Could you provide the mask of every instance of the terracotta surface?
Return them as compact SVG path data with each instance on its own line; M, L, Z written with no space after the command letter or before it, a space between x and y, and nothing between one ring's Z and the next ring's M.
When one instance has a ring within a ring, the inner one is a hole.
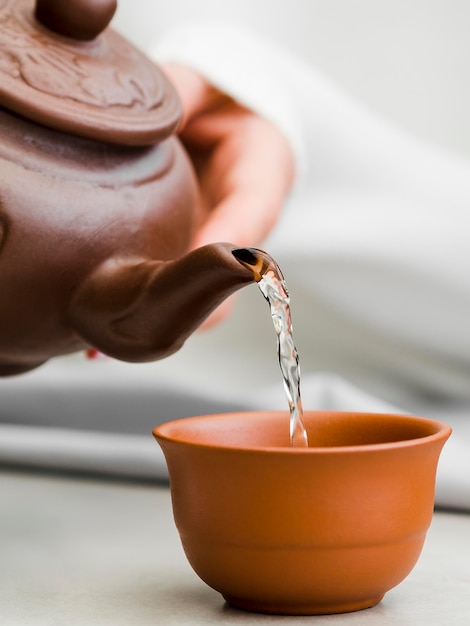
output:
M61 0L36 0L35 17L39 22L54 32L74 39L87 41L93 39L101 33L109 23L114 15L117 5L117 0L69 0L65 2Z
M150 145L171 135L179 123L181 108L176 92L164 75L154 63L111 28L105 28L107 19L112 17L112 5L94 0L59 0L37 3L33 0L0 0L0 105L29 119L54 129L92 139L125 145Z
M316 614L352 611L376 605L386 592L403 580L412 569L420 554L433 513L435 476L439 454L450 433L450 428L438 422L411 416L320 412L307 412L305 418L310 444L309 449L289 447L288 413L246 413L188 418L159 426L154 432L168 463L175 520L187 558L198 575L209 585L221 593L229 604L252 611L286 614Z
M179 349L187 337L223 299L255 278L230 252L236 247L227 243L209 246L186 256L198 219L198 192L192 167L178 139L172 134L180 120L180 105L175 91L155 64L106 26L115 8L114 0L39 0L0 0L0 375L14 375L36 367L52 357L90 348L126 361L147 361L162 358Z

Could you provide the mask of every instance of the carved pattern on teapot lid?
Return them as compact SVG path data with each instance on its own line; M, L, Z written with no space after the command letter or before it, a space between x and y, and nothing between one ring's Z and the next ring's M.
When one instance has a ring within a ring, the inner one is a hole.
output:
M160 141L171 134L177 127L181 114L179 99L173 87L154 63L116 32L106 26L112 17L116 5L115 0L67 0L65 5L69 15L62 16L65 0L0 0L0 105L32 121L60 131L96 140L127 145L147 145ZM84 20L75 19L83 13Z

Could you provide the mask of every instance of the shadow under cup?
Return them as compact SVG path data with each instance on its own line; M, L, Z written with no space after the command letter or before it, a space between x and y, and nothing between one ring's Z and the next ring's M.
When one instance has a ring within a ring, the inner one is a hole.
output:
M311 411L304 414L304 422L309 438L309 448L291 447L289 441L289 415L283 412L255 412L193 417L166 423L156 428L153 433L164 453L169 471L174 517L186 555L195 572L233 606L252 611L281 614L316 614L346 612L371 607L410 573L419 556L433 515L435 479L439 455L452 430L443 423L414 416Z

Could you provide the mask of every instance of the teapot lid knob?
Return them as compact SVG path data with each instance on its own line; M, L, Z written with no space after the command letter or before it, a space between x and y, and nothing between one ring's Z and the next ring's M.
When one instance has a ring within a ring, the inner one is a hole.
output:
M51 30L59 34L73 39L86 41L94 39L106 28L114 15L117 5L117 0L36 0L35 17L39 22Z
M181 118L181 106L177 93L166 77L152 61L108 25L116 9L117 0L0 0L0 106L31 121L62 132L107 143L134 146L147 146L163 140L175 131Z

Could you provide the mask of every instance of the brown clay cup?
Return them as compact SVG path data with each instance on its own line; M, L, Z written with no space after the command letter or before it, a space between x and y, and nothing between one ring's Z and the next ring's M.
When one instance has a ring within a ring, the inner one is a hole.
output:
M304 421L309 437L309 448L291 447L289 443L289 417L284 412L255 412L186 418L160 425L153 432L165 455L169 471L174 517L187 558L199 577L222 595L231 606L252 611L277 614L319 614L347 612L374 606L412 570L420 555L433 513L436 470L440 453L451 432L451 428L440 422L414 416L333 412L306 412Z

